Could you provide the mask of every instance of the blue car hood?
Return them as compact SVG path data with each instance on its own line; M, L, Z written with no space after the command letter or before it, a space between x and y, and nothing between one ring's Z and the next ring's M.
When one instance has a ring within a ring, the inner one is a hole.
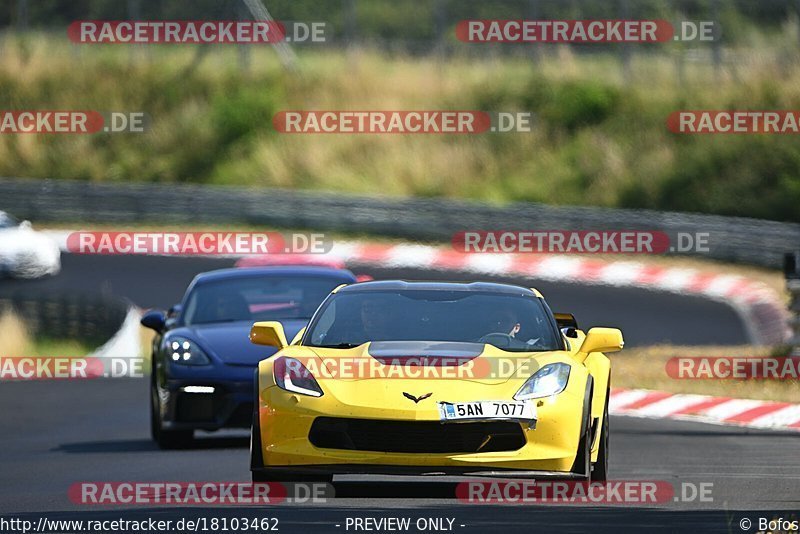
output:
M197 325L182 328L188 337L194 340L205 350L227 364L255 366L261 360L273 355L276 351L274 347L255 345L249 342L249 335L253 322L231 322L229 323L217 323ZM280 321L284 328L288 342L292 340L302 327L306 326L308 320L286 320Z

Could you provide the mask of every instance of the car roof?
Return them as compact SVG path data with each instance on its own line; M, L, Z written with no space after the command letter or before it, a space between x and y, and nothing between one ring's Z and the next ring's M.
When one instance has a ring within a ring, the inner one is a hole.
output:
M336 279L349 282L356 282L356 277L349 270L315 266L271 266L267 267L229 268L200 273L196 276L192 284L193 285L222 280L266 277L295 276L312 276Z
M326 254L276 254L257 255L251 255L242 257L236 262L235 267L242 267L285 266L310 266L327 267L335 269L345 269L345 263L343 259L337 256Z
M391 291L414 290L441 291L484 292L503 294L522 294L537 297L541 296L538 292L532 289L509 284L486 282L435 282L419 281L390 280L386 281L372 281L341 287L338 292L342 293L376 291Z

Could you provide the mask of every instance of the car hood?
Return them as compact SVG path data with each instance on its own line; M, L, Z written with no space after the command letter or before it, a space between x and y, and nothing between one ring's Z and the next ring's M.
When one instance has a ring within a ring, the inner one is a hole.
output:
M201 348L225 363L232 365L239 365L256 366L260 360L267 358L277 352L274 347L255 345L250 342L249 335L253 321L217 323L190 326L171 332L172 335L184 335L199 344ZM307 320L285 320L280 321L284 328L287 338L290 342L298 332L307 324Z
M515 353L506 352L491 346L482 346L480 355L473 358L469 347L452 347L453 351L464 350L462 366L471 365L474 373L458 373L459 365L438 370L448 374L435 377L394 375L389 373L387 356L381 356L380 360L371 355L369 343L350 349L335 349L314 347L292 346L285 348L279 355L300 361L315 378L327 399L349 414L358 413L368 418L373 417L377 419L385 417L385 409L391 409L399 418L430 420L437 418L437 403L511 399L535 369L550 363L563 362L576 367L582 367L564 351ZM385 372L385 376L336 376L338 359L354 360L337 369L345 373L355 370L358 360L362 360ZM439 344L429 352L444 357L447 345ZM504 372L487 374L486 370L499 370L501 365L507 366ZM306 397L300 396L299 403L309 402ZM402 346L396 346L398 353L404 352ZM586 372L576 369L576 376ZM384 346L382 351L392 348Z
M522 383L542 366L555 361L571 361L568 353L562 351L542 352L507 352L493 346L475 343L429 342L404 342L378 342L368 343L349 349L338 349L303 346L288 347L282 354L316 366L311 371L319 370L321 380L333 380L337 382L362 381L374 384L387 380L391 383L420 383L441 381L484 384Z

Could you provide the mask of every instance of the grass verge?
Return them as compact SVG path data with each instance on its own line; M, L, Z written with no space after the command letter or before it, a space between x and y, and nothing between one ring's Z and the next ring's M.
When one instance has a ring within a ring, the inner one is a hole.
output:
M0 135L0 175L81 179L102 182L126 181L237 184L398 196L470 198L498 204L521 201L711 213L800 221L800 181L796 180L800 148L791 135L674 135L666 127L666 118L674 111L689 109L733 109L760 110L800 108L800 65L796 36L788 25L786 31L750 48L725 50L729 60L719 71L682 49L635 56L626 78L615 54L576 55L565 47L549 46L535 65L530 57L415 57L364 50L301 50L298 73L285 72L270 49L253 49L251 69L239 69L235 49L222 47L204 55L191 46L151 47L137 60L125 46L68 47L62 35L37 34L0 37L0 98L8 109L84 109L148 113L152 120L147 134L52 135ZM531 112L536 118L531 132L471 135L417 135L279 134L271 120L280 110L478 110L492 112Z
M38 336L34 336L30 333L21 319L15 314L9 311L5 311L0 316L0 357L48 357L52 356L63 357L84 357L94 349L87 346L79 341L70 339L57 339Z
M696 379L692 380L671 378L666 371L667 360L674 357L707 357L722 356L755 357L774 356L774 349L759 347L740 346L730 347L717 346L689 347L667 346L628 349L610 356L612 360L612 386L620 388L636 388L658 390L679 393L699 394L737 398L791 402L796 403L800 401L800 380L788 380Z

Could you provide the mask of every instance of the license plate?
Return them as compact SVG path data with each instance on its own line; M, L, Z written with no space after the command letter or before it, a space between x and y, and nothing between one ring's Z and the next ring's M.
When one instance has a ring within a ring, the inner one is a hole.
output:
M534 404L528 401L476 401L472 402L439 403L440 421L477 420L499 420L532 421L536 420L536 409Z

